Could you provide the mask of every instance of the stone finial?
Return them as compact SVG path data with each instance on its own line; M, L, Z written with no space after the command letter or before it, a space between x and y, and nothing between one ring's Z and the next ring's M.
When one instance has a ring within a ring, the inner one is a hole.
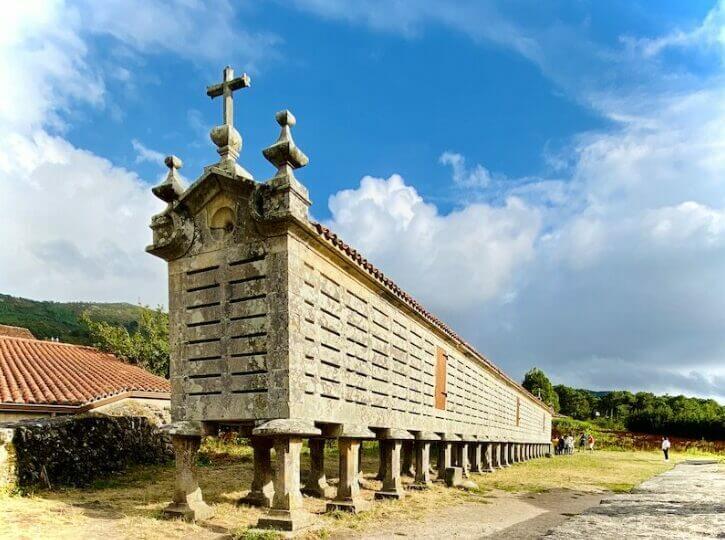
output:
M292 137L290 128L296 124L296 119L292 113L288 110L279 111L275 116L276 120L281 127L281 131L277 140L274 144L263 150L264 157L278 169L275 178L289 177L294 178L293 170L306 166L310 160L296 145Z
M221 83L207 87L207 95L212 98L223 96L222 124L214 127L210 132L210 138L217 147L217 152L221 157L220 166L239 175L252 179L251 175L240 166L236 162L242 147L242 138L240 134L234 127L233 100L233 92L250 86L251 82L246 73L234 79L234 71L230 66L226 66L223 72L223 79Z
M160 184L152 189L153 194L160 199L170 204L179 199L184 190L182 186L180 177L177 171L183 166L182 160L176 156L172 155L166 157L164 161L169 169L169 171L164 181Z

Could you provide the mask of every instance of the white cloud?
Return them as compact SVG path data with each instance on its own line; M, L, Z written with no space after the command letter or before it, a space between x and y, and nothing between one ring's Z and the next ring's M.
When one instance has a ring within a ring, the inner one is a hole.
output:
M163 166L165 157L163 153L150 149L134 138L132 141L132 146L137 153L135 161L138 163L147 162Z
M452 169L452 176L454 183L460 187L467 188L475 188L479 189L488 187L491 183L492 177L488 169L479 164L470 169L466 167L465 157L458 153L446 151L439 158L439 163L446 165L450 165Z
M13 135L0 138L0 146L9 149L0 168L0 215L6 216L0 237L3 247L0 281L3 291L35 298L66 300L91 299L106 301L125 300L135 302L139 299L153 303L166 303L163 264L142 252L150 237L147 225L151 216L164 206L149 194L148 187L133 173L114 166L109 161L74 147L60 137L53 137L41 131L32 137Z
M477 203L445 215L440 214L435 206L424 201L413 187L406 184L400 176L394 175L387 179L364 177L358 189L341 191L331 198L329 204L332 215L331 226L345 238L350 238L372 261L381 261L394 279L399 278L413 295L424 297L431 308L446 313L452 308L467 309L480 305L514 286L519 272L534 255L534 242L539 232L541 221L539 213L514 196L498 207Z
M639 50L646 57L654 57L669 48L678 48L699 47L719 49L720 54L725 56L725 4L721 0L707 15L700 25L690 30L677 29L663 36L655 38L639 38L639 39L624 37L622 41Z
M725 86L721 72L670 76L659 62L647 59L665 47L684 46L712 50L722 37L722 2L682 41L666 36L645 52L645 40L625 54L607 57L620 76L637 66L633 81L646 72L650 84L609 86L605 92L583 83L577 95L617 123L612 129L578 135L560 154L544 149L561 178L544 180L534 178L497 180L483 165L468 166L463 155L446 151L438 161L451 167L453 185L463 190L462 207L446 216L414 192L401 199L412 202L402 212L399 191L411 188L391 179L371 197L371 179L365 178L358 190L347 190L331 198L332 227L428 305L506 369L519 376L532 365L540 365L558 381L598 389L623 388L704 395L725 401L725 380L723 373L725 318L725 157ZM549 40L541 40L541 66L553 65ZM470 200L505 200L517 201L500 207L470 204ZM563 82L576 62L559 66L553 80ZM519 226L525 242L512 241ZM596 75L584 74L581 81L597 82Z
M230 54L251 63L274 54L275 35L250 33L233 25L232 6L227 2L217 2L212 6L186 0L79 2L26 0L5 5L0 23L0 214L4 219L0 234L0 291L7 293L43 299L70 300L85 299L166 303L164 264L143 252L151 237L147 224L162 205L150 193L150 186L136 175L62 139L67 119L82 106L115 107L107 101L104 77L128 84L132 76L128 69L117 64L103 72L103 62L93 62L89 37L99 35L115 39L115 56L129 60L135 55L172 53L194 61L217 60ZM133 140L138 162L161 163L163 155Z

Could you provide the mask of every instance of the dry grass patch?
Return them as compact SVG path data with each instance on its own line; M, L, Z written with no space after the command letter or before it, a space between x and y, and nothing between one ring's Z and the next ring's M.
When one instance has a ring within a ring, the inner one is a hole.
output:
M236 501L246 494L252 476L252 456L250 447L210 440L205 443L200 461L200 480L206 501L215 508L216 516L207 523L197 525L161 519L161 511L168 502L173 488L173 465L138 467L124 474L101 481L89 488L49 492L41 490L27 495L0 495L0 538L52 538L78 540L97 538L171 539L176 538L213 538L221 532L231 532L238 538L266 540L276 535L249 530L262 514L259 509L236 505ZM532 461L486 475L473 475L481 490L471 493L445 488L438 483L428 492L410 492L404 501L376 501L367 512L357 515L340 513L324 514L325 500L304 497L305 508L318 515L316 528L307 533L307 538L325 537L347 531L370 530L394 521L413 520L460 502L486 502L486 492L492 489L503 489L509 491L536 492L558 488L587 491L606 490L626 491L640 482L673 466L674 461L689 456L677 456L669 465L662 462L660 453L599 451L592 454L585 453ZM366 478L363 497L371 501L380 484L373 477L378 465L376 449L368 443L363 461ZM334 448L329 448L326 463L328 477L334 486L336 482L337 454ZM302 470L307 470L308 455L303 453Z
M661 452L611 451L583 451L570 456L559 456L529 461L476 479L480 487L515 492L540 492L556 489L565 489L590 492L599 491L627 492L644 480L670 469L678 462L693 455L675 455L669 462L664 462Z

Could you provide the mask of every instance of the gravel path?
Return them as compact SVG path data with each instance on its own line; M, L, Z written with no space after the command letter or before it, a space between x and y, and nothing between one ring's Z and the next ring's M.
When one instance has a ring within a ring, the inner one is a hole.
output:
M364 532L332 535L331 539L381 540L459 538L463 539L492 537L498 540L505 539L519 540L538 539L549 530L571 516L599 503L604 495L600 493L591 493L566 490L553 490L545 493L525 494L516 494L500 491L492 491L487 503L469 503L443 508L417 520L405 520Z
M725 471L721 465L705 461L693 461L680 464L673 469L643 483L631 493L609 497L602 500L601 504L567 521L550 531L544 538L551 539L612 539L635 538L658 539L725 538Z

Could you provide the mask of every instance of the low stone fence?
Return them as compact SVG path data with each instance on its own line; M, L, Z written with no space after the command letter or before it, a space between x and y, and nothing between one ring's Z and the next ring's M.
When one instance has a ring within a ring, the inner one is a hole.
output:
M174 456L167 436L148 418L86 414L0 424L0 488L9 489L17 487L70 485L77 486L87 485L96 479L126 469L129 465L163 463Z

